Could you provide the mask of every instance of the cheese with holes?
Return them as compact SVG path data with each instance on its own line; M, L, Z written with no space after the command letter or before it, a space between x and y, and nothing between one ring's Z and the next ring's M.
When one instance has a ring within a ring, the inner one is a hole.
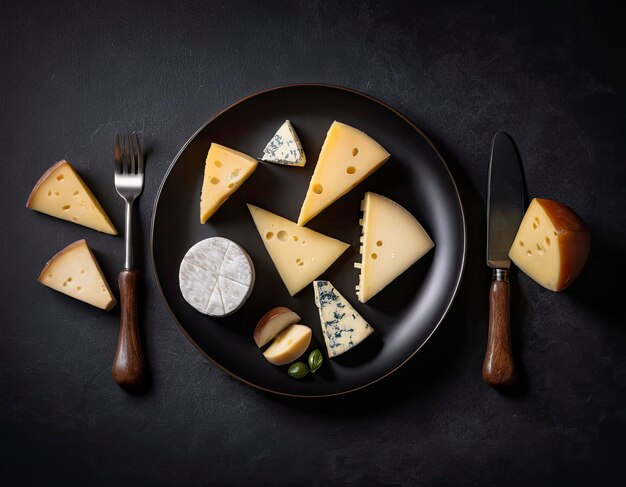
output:
M404 208L388 198L374 193L367 192L361 204L363 218L360 222L362 226L362 232L360 252L362 256L362 262L356 262L354 266L361 269L357 291L357 295L360 302L365 303L377 294L429 251L435 244L417 220Z
M286 286L291 296L300 291L330 267L333 263L350 245L324 235L307 228L300 227L295 223L270 212L249 204L248 207L261 238L279 274Z
M93 254L84 239L75 242L60 251L47 262L38 279L44 285L79 300L105 310L109 310L114 307L117 302Z
M206 159L200 206L200 222L205 223L219 208L244 182L254 171L258 164L257 160L245 154L218 144L212 143Z
M382 146L363 132L345 124L335 121L329 129L303 203L298 220L298 225L304 225L336 200L347 193L387 161L390 155Z
M213 237L201 241L191 247L182 260L179 272L179 283L182 295L189 304L201 313L214 317L221 317L226 316L236 311L243 305L250 295L254 286L255 276L253 263L249 256L240 246L230 240L220 237Z
M269 142L264 149L263 161L292 166L303 167L306 163L306 158L300 141L290 121L286 120Z
M555 291L559 291L568 287L581 272L586 262L590 248L590 233L583 221L572 209L561 203L552 200L536 198L532 200L525 214L509 253L512 262L526 274L545 288Z
M335 357L352 349L375 331L336 289L327 281L314 281L315 302L319 311L321 326L329 358Z
M61 160L48 169L41 177L33 189L26 204L28 208L65 220L73 222L112 235L117 235L117 231L101 205L71 165L66 160Z

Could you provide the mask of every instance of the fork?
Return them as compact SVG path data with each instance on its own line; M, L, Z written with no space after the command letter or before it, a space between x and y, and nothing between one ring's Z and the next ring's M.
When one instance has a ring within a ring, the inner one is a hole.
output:
M117 348L112 367L112 374L114 379L119 385L127 387L138 386L143 380L145 376L145 362L139 335L137 317L137 297L138 271L134 269L133 254L133 204L142 192L144 180L144 161L141 147L137 134L115 135L114 144L114 154L115 166L114 175L116 192L125 200L125 261L124 268L119 274L118 279L121 309L120 330Z

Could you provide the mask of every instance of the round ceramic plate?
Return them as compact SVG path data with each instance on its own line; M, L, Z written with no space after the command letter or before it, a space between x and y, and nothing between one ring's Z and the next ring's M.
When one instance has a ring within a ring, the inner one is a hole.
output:
M334 395L350 392L376 382L401 366L428 340L450 308L461 280L465 259L466 232L461 201L454 181L444 161L427 137L408 120L390 107L370 97L351 90L325 85L294 85L267 90L239 101L207 122L182 148L165 176L155 202L151 234L153 265L158 287L178 326L191 343L210 360L232 376L248 384L273 393L309 397ZM252 334L258 319L273 306L286 306L296 311L313 330L314 342L327 357L311 285L291 298L267 253L246 206L249 202L296 222L327 129L335 119L353 126L371 136L391 153L390 159L375 173L312 220L307 226L352 245L320 278L328 279L373 327L376 332L352 350L334 359L326 358L320 372L303 380L291 379L286 372L286 367L276 367L267 362L253 341ZM359 256L360 202L366 190L381 194L401 204L420 221L435 243L435 248L366 304L358 303L355 292L359 271L352 266ZM189 248L200 240L221 235L240 244L253 259L256 270L256 283L250 298L239 311L225 318L211 318L198 312L185 302L179 289L178 274L181 260ZM215 142L257 157L286 118L292 122L301 140L308 162L304 168L288 167L261 162L254 173L227 201L205 225L199 224L199 201L206 155L211 143Z

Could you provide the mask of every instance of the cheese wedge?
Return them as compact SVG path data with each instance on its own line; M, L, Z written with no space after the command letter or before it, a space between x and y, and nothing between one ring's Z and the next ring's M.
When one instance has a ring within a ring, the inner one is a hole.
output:
M248 204L248 208L265 246L277 270L291 295L292 296L304 288L331 266L334 262L350 245L324 235L307 228L300 227L295 223L277 215L252 205Z
M322 331L327 349L328 355L331 358L347 352L359 344L375 331L360 315L344 297L327 281L315 281L313 285L315 296L315 302L319 312Z
M219 208L243 183L254 171L258 164L257 160L245 154L218 144L212 143L206 159L200 206L200 222L205 223Z
M61 160L48 169L37 182L28 199L26 207L58 218L73 222L112 235L117 235L117 231L101 205L71 165L66 160Z
M509 253L512 262L531 278L544 287L553 291L559 291L568 287L581 272L586 262L590 248L590 233L583 221L572 209L561 203L552 200L536 198L532 200L525 214Z
M264 149L263 161L289 166L302 167L306 165L306 157L299 139L290 121L286 120L268 143Z
M263 354L266 359L275 366L285 365L296 360L306 351L310 343L312 335L312 331L308 326L300 324L293 324L278 334L271 344Z
M347 193L387 161L390 155L382 146L364 133L348 125L335 121L329 129L310 183L298 220L298 225L304 225L336 200Z
M37 280L44 285L79 300L105 310L109 310L114 307L117 301L113 295L105 278L93 254L84 239L72 243L52 257L45 266Z
M360 302L365 303L377 294L429 251L435 244L417 220L404 208L388 198L368 191L362 201L361 206L363 213L363 218L360 222L362 226L361 248L362 262L355 263L355 267L361 269L357 291L357 296Z

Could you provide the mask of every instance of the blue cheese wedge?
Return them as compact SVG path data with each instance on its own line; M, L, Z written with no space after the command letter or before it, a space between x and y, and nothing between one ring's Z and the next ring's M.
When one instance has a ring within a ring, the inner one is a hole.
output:
M225 238L219 237L213 237L199 242L192 247L183 258L179 272L179 283L182 295L189 304L201 313L216 317L226 316L236 311L245 303L252 291L255 279L254 266L248 254L237 244Z
M262 160L268 162L285 165L301 167L305 166L306 162L306 157L299 139L294 129L289 120L286 120L266 146L264 150Z
M335 357L352 349L375 331L333 286L329 281L318 280L314 282L315 302L319 310L321 326L329 358Z

